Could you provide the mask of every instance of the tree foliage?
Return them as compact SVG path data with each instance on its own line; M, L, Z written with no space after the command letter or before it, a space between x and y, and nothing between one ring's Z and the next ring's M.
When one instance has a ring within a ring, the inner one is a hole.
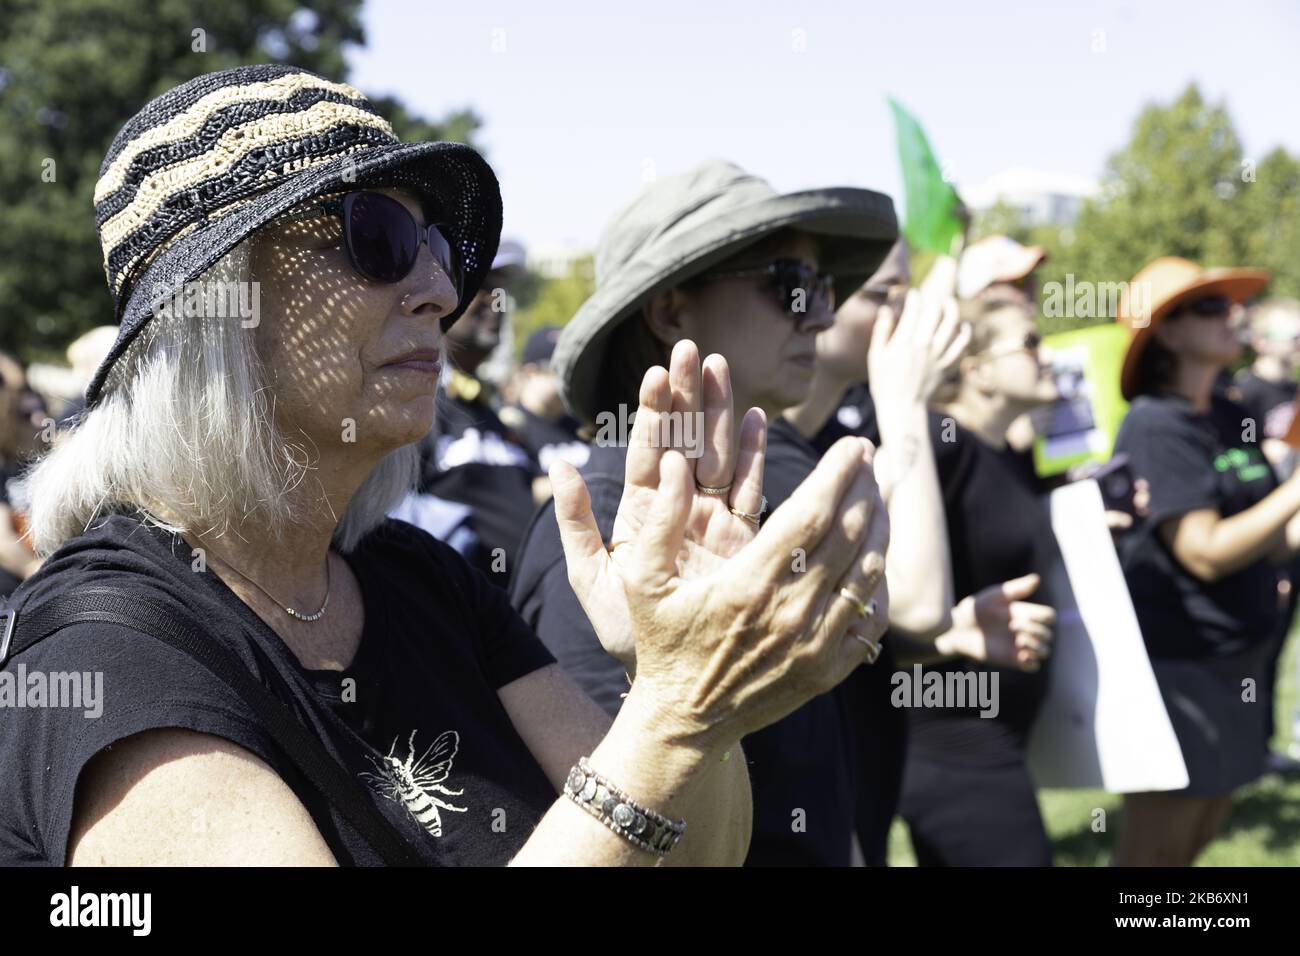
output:
M289 62L337 80L346 80L345 46L364 43L359 0L154 0L148 3L125 3L120 0L1 0L0 5L0 198L3 202L5 227L0 233L0 346L29 359L58 357L72 337L113 319L94 222L92 192L104 154L121 125L151 98L197 75L242 64ZM479 123L473 112L461 111L438 123L414 117L391 98L375 99L400 137L470 140Z
M522 306L513 320L516 350L518 355L529 336L538 329L547 326L563 327L595 291L594 263L591 255L580 257L570 264L567 274L563 276L538 280L534 274L533 281L537 284L531 288L531 302Z
M1128 143L1107 160L1097 197L1086 201L1071 228L1030 227L1009 207L994 207L976 220L976 234L1005 233L1023 242L1045 245L1051 257L1039 270L1040 292L1048 282L1103 283L1127 282L1145 264L1162 255L1183 256L1207 266L1263 266L1274 272L1270 293L1295 296L1300 290L1300 161L1279 146L1257 161L1245 153L1225 105L1207 103L1193 83L1171 105L1149 104L1134 121ZM1045 331L1056 331L1109 321L1113 315L1044 316Z

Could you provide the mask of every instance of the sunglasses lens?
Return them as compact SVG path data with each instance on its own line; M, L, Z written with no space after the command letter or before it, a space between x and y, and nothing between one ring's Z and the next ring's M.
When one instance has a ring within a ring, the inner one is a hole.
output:
M458 292L462 289L462 277L456 257L451 245L436 225L429 225L428 230L428 244L431 255L451 280Z
M1225 296L1212 296L1197 300L1191 304L1191 311L1202 316L1212 316L1224 314L1230 311L1230 302Z
M408 274L416 259L420 243L419 229L407 209L400 202L381 194L361 192L349 194L344 201L345 240L354 265L361 274L374 281L398 282Z
M820 296L829 305L833 307L830 277L818 276L816 272L800 261L794 260L779 260L773 264L773 272L776 289L786 310L796 316L806 313L812 308L815 299Z

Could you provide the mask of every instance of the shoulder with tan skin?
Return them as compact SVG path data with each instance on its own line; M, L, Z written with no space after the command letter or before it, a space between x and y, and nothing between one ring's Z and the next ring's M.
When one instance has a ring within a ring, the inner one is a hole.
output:
M179 728L151 730L127 738L98 754L82 769L68 843L68 864L80 865L274 865L329 866L338 865L304 806L276 772L249 751L223 738Z

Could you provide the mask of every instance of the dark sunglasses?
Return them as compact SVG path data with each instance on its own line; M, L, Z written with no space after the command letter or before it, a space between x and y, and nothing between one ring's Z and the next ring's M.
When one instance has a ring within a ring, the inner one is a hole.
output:
M1180 313L1185 312L1201 317L1213 317L1226 315L1231 312L1232 303L1228 297L1220 295L1201 297L1185 304L1179 309Z
M749 269L708 273L703 278L709 280L758 278L767 280L767 285L783 309L794 318L799 318L810 312L814 303L821 300L829 309L834 310L834 277L826 273L820 273L799 259L776 259L768 265Z
M459 302L463 291L463 271L456 252L435 223L422 227L404 205L391 197L379 193L359 191L315 204L277 220L277 225L313 219L323 214L339 217L343 224L344 243L351 264L360 275L374 282L393 283L401 281L409 275L417 259L421 245L427 243L431 255L455 286Z

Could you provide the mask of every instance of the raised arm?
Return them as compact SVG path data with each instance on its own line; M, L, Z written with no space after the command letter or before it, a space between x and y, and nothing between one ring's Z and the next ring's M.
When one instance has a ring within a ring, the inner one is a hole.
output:
M1184 568L1202 581L1213 582L1238 571L1261 559L1275 556L1281 549L1293 553L1300 544L1300 524L1295 520L1300 511L1300 473L1296 473L1255 505L1227 518L1222 517L1216 509L1199 509L1161 522L1158 531L1163 541Z
M970 333L959 321L955 299L935 291L944 285L936 280L928 295L910 291L898 321L888 307L882 307L874 328L869 355L869 383L882 439L876 468L894 529L893 543L888 556L888 577L893 604L893 628L926 642L949 627L954 595L944 505L928 429L927 406L945 371L963 353ZM933 269L955 270L955 263L945 257Z

